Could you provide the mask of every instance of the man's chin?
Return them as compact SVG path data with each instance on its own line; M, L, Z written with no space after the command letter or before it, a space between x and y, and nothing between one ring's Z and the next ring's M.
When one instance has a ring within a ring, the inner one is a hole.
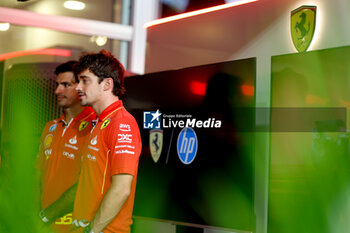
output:
M59 102L56 104L60 107L65 108L67 107L65 103L61 102Z
M80 105L86 107L87 106L91 106L89 103L80 101Z

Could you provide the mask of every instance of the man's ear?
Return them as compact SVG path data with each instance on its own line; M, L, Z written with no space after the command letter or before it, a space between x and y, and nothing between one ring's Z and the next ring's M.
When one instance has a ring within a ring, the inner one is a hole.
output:
M104 85L103 90L106 91L111 90L113 87L113 79L111 78L107 78L105 79L104 80Z

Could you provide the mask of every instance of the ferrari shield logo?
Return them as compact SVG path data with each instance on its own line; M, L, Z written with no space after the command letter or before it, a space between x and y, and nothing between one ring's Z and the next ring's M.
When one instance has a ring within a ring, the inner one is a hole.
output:
M81 131L87 127L89 123L90 122L84 121L83 120L79 126L79 131Z
M316 19L316 6L301 6L291 12L291 34L294 45L296 49L300 52L305 52L311 43L312 40L314 35Z
M111 121L108 117L102 124L100 128L101 130L108 126Z
M155 163L159 160L162 150L163 142L163 130L157 129L155 129L150 131L149 143L150 147L150 151L152 158L153 159Z

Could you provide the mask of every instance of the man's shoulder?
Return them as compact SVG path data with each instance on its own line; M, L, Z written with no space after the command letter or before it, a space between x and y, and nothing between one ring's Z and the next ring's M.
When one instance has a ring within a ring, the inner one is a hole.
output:
M46 123L46 124L43 131L47 130L51 131L51 132L55 130L59 121L59 118L55 119L54 119Z
M102 124L102 128L108 128L108 132L113 134L116 132L125 133L139 131L139 128L136 120L135 119L126 109L122 108L117 113L112 115L108 118L103 121L105 122L101 123L106 125L104 127Z
M126 110L127 109L121 108L123 109L119 110L117 114L113 114L110 118L105 119L107 126L104 128L107 128L106 133L106 135L109 135L104 139L110 143L132 143L133 141L137 142L140 141L136 139L140 138L140 132L139 127L136 120L133 115ZM113 135L112 137L110 136Z
M125 108L123 108L111 117L111 121L115 124L126 123L138 124L137 123L133 115L128 112Z

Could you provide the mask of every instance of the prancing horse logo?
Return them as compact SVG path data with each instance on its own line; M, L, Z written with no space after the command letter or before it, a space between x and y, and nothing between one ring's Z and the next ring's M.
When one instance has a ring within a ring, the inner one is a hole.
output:
M312 41L315 29L316 19L316 6L301 6L291 12L291 34L294 46L300 52L305 52L308 48Z
M156 164L159 159L162 151L163 141L163 130L157 129L155 129L150 131L149 143L150 147L151 156Z

